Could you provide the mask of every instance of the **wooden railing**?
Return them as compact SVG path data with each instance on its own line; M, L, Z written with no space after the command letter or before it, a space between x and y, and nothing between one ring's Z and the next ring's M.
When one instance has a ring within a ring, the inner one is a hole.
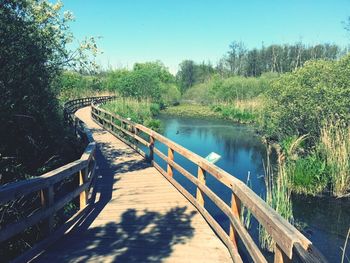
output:
M89 195L93 187L95 179L95 155L96 145L88 129L74 116L74 112L79 108L90 105L92 101L105 102L113 97L96 97L90 98L79 99L66 103L64 110L66 119L75 124L75 128L87 145L80 159L72 162L35 178L8 184L0 187L0 205L8 204L26 196L36 194L40 195L41 204L41 208L28 216L17 221L1 227L0 234L0 242L3 242L39 223L45 225L46 232L46 238L36 244L28 251L14 260L17 262L24 262L36 255L45 247L56 240L68 230L79 218L89 205ZM54 229L54 214L72 201L78 204L78 210L67 222L57 229ZM56 194L56 186L62 182L70 179L77 182L74 189L70 192L64 195L60 194Z
M297 258L303 262L326 262L323 256L315 249L310 241L292 225L278 214L248 187L241 181L203 158L150 129L142 125L133 122L100 108L97 103L92 103L92 118L101 126L136 150L143 156L148 158L154 167L190 201L199 211L221 239L227 247L234 262L243 262L238 252L237 241L240 239L254 262L267 262L263 254L250 235L240 220L240 211L242 204L249 210L256 219L266 230L272 237L275 243L274 256L274 262L288 262ZM232 194L230 207L206 185L206 175L209 174L218 181L230 189ZM228 233L222 228L206 209L204 205L205 200L203 196L206 196L227 216L230 222L230 229ZM188 179L197 187L196 196L191 195L186 189L173 178L174 169ZM179 154L198 166L197 176L193 175L183 167L174 161L174 153ZM168 155L164 154L154 146L156 141L168 147ZM154 154L155 154L165 161L167 165L166 171L155 161ZM148 155L133 143L130 141L135 141L139 142L148 148Z

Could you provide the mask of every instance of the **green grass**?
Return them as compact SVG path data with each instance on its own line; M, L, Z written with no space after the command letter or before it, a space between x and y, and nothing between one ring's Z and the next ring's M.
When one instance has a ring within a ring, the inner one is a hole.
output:
M212 110L211 107L203 105L195 104L179 104L181 105L169 107L162 111L162 113L169 115L185 117L201 117L218 118L222 118L222 117L219 113Z
M289 162L287 168L287 172L290 176L291 180L291 187L293 192L305 194L314 195L321 193L325 190L327 186L329 181L327 173L327 167L325 162L315 153L311 153L305 157L300 158L293 162Z
M132 99L118 99L107 103L102 106L106 110L116 114L124 118L129 119L134 122L144 125L147 127L156 131L159 131L160 127L160 121L154 118L159 114L159 104L155 104L148 101L140 101Z
M252 123L256 119L256 115L250 110L246 109L241 109L233 105L217 105L211 107L212 110L220 114L222 118L230 120L241 123Z
M251 111L252 110L239 108L233 105L224 104L220 104L212 106L203 105L197 104L179 104L181 105L169 107L162 111L164 113L170 115L186 117L214 118L219 119L224 119L229 120L234 122L245 123L252 123L256 119L256 115Z

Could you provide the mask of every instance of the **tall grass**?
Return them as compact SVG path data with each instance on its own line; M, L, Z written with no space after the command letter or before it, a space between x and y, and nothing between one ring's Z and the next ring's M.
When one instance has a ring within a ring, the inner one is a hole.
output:
M270 162L271 146L268 146L267 151L267 161L264 165L265 174L266 196L266 203L271 206L274 210L284 218L290 222L294 221L293 220L293 215L291 197L291 192L289 186L289 180L288 176L286 172L285 157L280 151L277 151L278 157L277 169L274 171L273 167ZM267 232L265 228L260 225L259 230L259 238L261 247L270 251L274 251L275 243L271 236ZM276 175L273 173L276 172Z
M254 98L247 100L234 100L230 102L222 102L218 101L210 108L215 112L220 114L223 118L235 121L242 123L250 123L255 121L259 114L261 107L261 102L259 98Z
M158 131L160 128L160 121L153 118L159 114L160 108L158 104L154 104L147 100L140 101L135 99L127 98L121 98L116 100L106 103L103 108L120 116L124 118L130 119L132 121L136 123L142 124L150 128Z
M349 189L350 191L350 126L346 126L340 122L330 120L325 123L321 129L320 144L320 151L324 158L329 169L328 174L329 172L331 183L332 190L333 195L338 197L349 196L350 194Z

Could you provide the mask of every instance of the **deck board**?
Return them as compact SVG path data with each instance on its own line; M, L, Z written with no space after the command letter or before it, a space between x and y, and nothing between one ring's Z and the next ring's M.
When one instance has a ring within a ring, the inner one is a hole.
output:
M97 158L97 167L96 200L89 214L67 234L43 253L35 262L232 262L230 255L225 246L192 204L175 189L155 168L150 166L140 155L112 135L101 128L90 119L90 106L77 111L77 116L83 120L91 130L94 138L98 145Z

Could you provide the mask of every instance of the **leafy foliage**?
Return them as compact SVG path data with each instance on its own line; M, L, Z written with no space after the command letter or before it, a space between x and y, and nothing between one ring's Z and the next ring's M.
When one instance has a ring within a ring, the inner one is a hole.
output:
M323 120L329 119L334 117L348 124L350 117L349 111L350 105L349 95L350 93L350 81L349 77L350 71L350 54L339 61L335 62L329 61L311 61L306 63L304 67L293 72L283 75L272 83L271 87L266 93L266 105L264 117L262 121L262 129L266 131L269 136L281 140L284 138L295 135L310 134L310 138L314 138L314 144L319 136Z
M175 85L175 80L162 63L158 62L148 62L146 63L136 63L132 71L124 70L108 71L106 75L105 85L108 89L110 91L119 93L121 96L133 98L140 100L151 100L155 102L167 105L177 103L179 99L180 95L179 91Z
M94 96L98 93L105 91L103 84L103 80L101 76L95 74L91 75L87 75L83 74L73 71L65 71L60 74L59 78L58 76L55 80L54 84L57 94L58 92L60 101L64 102L73 99L84 97Z

